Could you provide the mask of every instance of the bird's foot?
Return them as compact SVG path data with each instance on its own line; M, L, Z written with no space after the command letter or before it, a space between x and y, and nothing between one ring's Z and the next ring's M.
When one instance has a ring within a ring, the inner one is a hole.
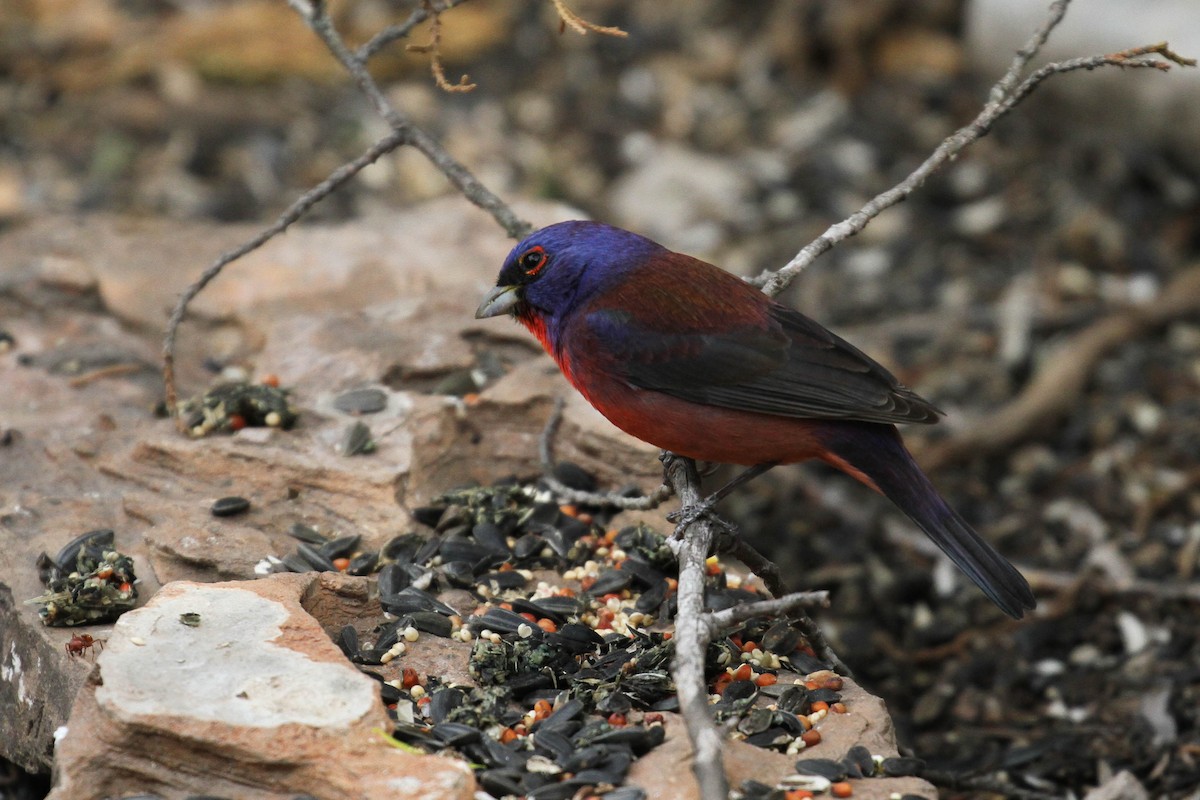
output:
M688 527L703 518L707 518L711 522L720 530L732 536L736 536L738 532L736 526L716 514L714 510L718 498L710 497L699 502L682 508L667 515L667 520L676 524L674 535L677 539L682 536Z

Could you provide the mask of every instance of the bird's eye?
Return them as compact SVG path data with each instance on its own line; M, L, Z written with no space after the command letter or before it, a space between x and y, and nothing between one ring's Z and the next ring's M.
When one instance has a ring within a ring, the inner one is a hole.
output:
M547 262L547 257L544 249L540 246L535 246L521 255L518 263L527 276L534 277L544 267Z

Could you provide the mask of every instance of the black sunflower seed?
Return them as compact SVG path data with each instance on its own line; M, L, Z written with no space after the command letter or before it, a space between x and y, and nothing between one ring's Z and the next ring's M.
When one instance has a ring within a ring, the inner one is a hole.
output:
M666 597L669 588L665 579L661 579L658 583L645 590L638 597L634 604L635 610L645 614L655 614L661 606Z
M598 485L595 477L578 465L571 462L563 461L555 465L553 472L554 477L560 482L570 488L586 492L595 492Z
M735 704L753 700L757 693L757 686L751 681L747 680L743 681L739 680L729 684L722 695L722 703Z
M350 625L346 625L339 632L336 642L344 654L350 659L355 658L358 654L360 647L358 633L356 629Z
M453 624L449 618L435 611L414 611L410 613L413 626L419 630L447 639L453 631Z
M827 688L817 688L809 691L809 698L811 702L825 702L831 704L842 701L842 696L837 692Z
M403 694L401 690L389 684L380 682L380 694L382 701L385 705L396 703L402 698Z
M380 602L385 611L399 615L420 611L434 611L448 616L458 614L453 608L439 601L432 595L425 591L413 586L408 586L396 594L380 595Z
M744 739L748 744L765 749L785 748L796 738L781 727L771 727L748 736Z
M548 608L543 607L540 603L520 598L515 598L511 603L513 611L522 614L526 613L531 614L539 619L545 618L553 621L558 625L562 625L566 623L566 617L559 613Z
M787 621L779 621L769 627L761 638L762 649L781 655L787 655L795 651L803 635Z
M237 515L247 511L250 507L250 500L239 496L227 496L219 499L213 503L210 510L212 515L216 517L227 517Z
M406 615L393 622L388 623L377 629L379 634L375 644L375 649L385 651L389 649L398 642L403 631L412 624L412 618Z
M559 763L569 758L575 749L569 738L556 730L541 728L533 736L534 749L552 758Z
M632 702L628 696L622 692L613 690L596 703L596 710L605 714L627 714L632 708Z
M476 583L488 586L494 593L519 588L525 585L526 579L521 573L515 570L511 570L503 572L490 572L479 577Z
M288 531L289 535L301 541L318 546L327 543L327 539L315 529L303 523L297 522L292 524Z
M457 687L447 686L439 689L431 693L428 709L431 718L435 724L443 723L454 709L462 705L466 697L465 692Z
M352 558L347 569L347 574L355 576L365 576L370 574L374 570L378 563L379 557L377 553L369 551L360 554Z
M738 724L737 728L742 734L750 735L762 732L773 726L773 713L770 709L764 708L757 708L750 711Z
M636 753L641 754L647 752L663 742L665 735L665 729L660 726L645 727L637 726L626 726L613 729L594 737L592 741L597 744L622 745L629 746Z
M564 648L568 652L575 654L580 654L588 652L603 644L604 640L596 631L581 623L569 623L561 627L549 640Z
M803 724L795 714L784 711L776 711L773 717L773 723L785 729L793 736L800 736L805 730Z
M79 535L64 546L54 558L54 562L62 572L70 573L75 570L77 566L78 554L86 548L111 549L116 535L112 529L97 529Z
M624 786L615 789L603 795L603 800L646 800L647 795L645 791L639 787L635 786Z
M419 564L426 564L439 552L442 542L441 538L433 537L427 540L423 540L421 545L413 555L413 562ZM444 559L448 561L453 559Z
M450 722L443 722L432 727L431 733L446 744L455 747L474 742L479 740L482 732L477 728L466 724Z
M387 408L388 394L381 389L370 387L351 390L343 393L334 399L333 405L337 410L350 414L370 414L379 412Z
M849 749L843 759L843 763L847 765L848 771L853 774L856 770L859 774L854 777L868 776L874 773L875 766L873 757L869 749L861 745L855 745Z
M504 685L518 698L526 698L530 693L554 687L555 683L555 677L544 670L540 672L527 672L510 677Z
M413 563L415 560L414 556L429 540L425 537L415 533L409 533L396 536L387 542L381 550L381 555L383 559L403 564Z
M301 541L297 546L297 552L314 570L334 572L338 571L331 560L314 547Z
M563 703L547 717L534 726L535 731L553 730L570 736L565 732L567 728L572 728L572 733L578 716L586 709L583 702L576 697Z
M616 748L608 751L605 758L599 764L576 771L573 780L582 784L593 783L619 784L623 781L633 761L633 754L624 748Z
M545 540L537 534L533 533L528 533L517 540L514 546L513 551L514 557L520 560L529 559L539 554L545 548L546 544Z
M821 758L807 758L798 760L795 764L796 773L807 775L816 775L835 782L845 780L848 772L842 762Z
M446 538L441 543L439 551L445 561L465 561L473 565L498 565L507 559L508 555L507 550L502 553L480 544L463 538Z
M280 559L282 564L290 571L301 573L313 571L313 568L306 559L302 558L298 553L292 553L286 555Z
M409 574L396 563L385 565L378 573L378 585L381 596L390 596L397 595L410 584Z
M361 534L353 534L341 537L321 545L319 549L321 553L330 559L348 557L357 550L362 538Z
M472 528L472 535L477 543L497 553L502 553L507 557L509 550L505 536L497 525L489 522L481 522Z
M472 521L469 511L461 505L451 505L446 507L437 522L435 529L439 532L445 532L452 528L468 524Z
M475 572L469 563L462 561L453 561L442 564L441 569L442 573L450 584L458 588L469 588L475 586Z
M777 700L777 707L781 710L790 712L799 715L807 715L811 710L811 700L807 689L802 686L793 685L783 692Z
M383 657L386 651L370 648L363 648L350 660L356 664L368 666L377 666L383 663Z
M568 596L550 596L533 601L539 609L554 613L564 618L572 616L576 616L582 612L583 606L581 602L575 598Z
M795 651L789 654L793 669L803 675L818 671L832 669L831 665L801 651Z
M638 585L644 588L652 587L664 580L663 573L651 564L637 557L630 557L623 560L619 568L623 572L629 573Z
M501 633L516 633L521 626L531 626L530 622L519 614L502 608L491 607L481 616L473 616L468 620L473 630L486 629Z
M627 588L630 584L632 576L628 573L613 569L609 569L600 573L595 582L589 590L592 595L599 596L619 592Z
M508 768L486 769L476 773L476 778L481 786L488 792L496 797L513 796L520 796L525 794L522 784L524 773L520 770Z
M576 776L569 781L545 784L534 790L526 793L527 800L571 800L583 785Z

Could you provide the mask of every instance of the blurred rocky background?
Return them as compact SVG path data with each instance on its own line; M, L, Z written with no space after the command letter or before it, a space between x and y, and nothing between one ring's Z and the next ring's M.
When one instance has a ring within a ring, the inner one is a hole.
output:
M831 588L835 605L819 617L840 655L893 712L902 746L948 773L1006 771L1030 797L1195 797L1200 774L1200 590L1195 577L1200 555L1200 135L1194 119L1197 75L1178 70L1076 73L1053 80L911 199L818 262L783 298L868 350L948 414L942 425L906 434L950 500L1028 574L1042 602L1031 621L1010 623L934 556L895 511L850 482L816 468L778 469L728 501L725 510L780 563L794 588ZM450 81L469 74L474 92L446 94L431 79L428 57L391 47L371 64L393 101L505 198L535 200L539 222L579 211L638 231L746 275L779 266L825 228L904 176L977 111L1012 52L1041 21L1045 4L955 0L579 1L575 10L594 22L625 28L628 39L563 32L550 2L473 0L444 14L442 54ZM85 417L63 401L54 426L150 425L157 340L172 296L220 252L270 221L298 195L381 136L385 128L316 39L282 0L6 0L0 23L0 329L6 396L0 420L0 529L25 530L28 502L21 476L47 447L19 434L49 422L47 398L74 391L98 409ZM180 361L188 392L202 389L212 370L271 366L337 389L358 378L431 384L474 363L472 348L439 350L425 373L370 337L336 340L337 320L306 327L304 314L333 308L353 320L355 298L373 297L383 278L359 271L319 287L323 268L397 257L423 269L420 287L453 293L442 310L407 309L391 320L399 326L444 325L451 340L508 246L498 228L466 206L421 155L406 149L386 157L313 211L288 257L264 256L258 267L290 265L298 274L231 268L201 303L205 324L185 328ZM1186 2L1076 2L1053 56L1087 55L1167 39L1183 55L1200 55L1200 19ZM119 342L133 370L115 394L90 383L50 389L54 350L83 333ZM352 43L411 13L409 1L344 0L331 6ZM471 472L465 456L448 464L416 442L394 443L424 493ZM430 401L427 424L461 447L479 444ZM330 357L300 369L283 344L307 338ZM390 493L383 468L365 476L377 501ZM166 446L141 452L142 463L185 459ZM987 783L944 790L947 797L987 796ZM38 787L14 776L12 797L38 797ZM510 379L499 405L527 402ZM536 424L514 441L532 449Z

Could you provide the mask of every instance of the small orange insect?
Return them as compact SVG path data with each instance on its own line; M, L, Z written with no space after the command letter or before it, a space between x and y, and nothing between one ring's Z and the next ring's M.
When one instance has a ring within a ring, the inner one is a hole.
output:
M103 640L96 639L88 634L75 634L69 641L64 644L65 651L72 657L82 657L86 651L91 650L94 661L95 657L94 645L99 645L103 649Z

